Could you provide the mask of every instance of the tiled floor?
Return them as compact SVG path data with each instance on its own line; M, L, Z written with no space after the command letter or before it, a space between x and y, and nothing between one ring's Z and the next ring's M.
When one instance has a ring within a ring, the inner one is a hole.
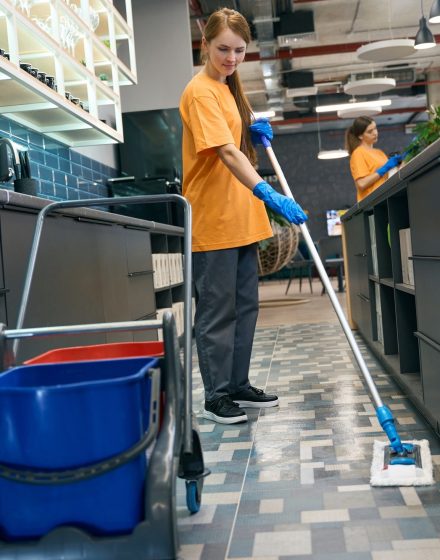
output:
M318 291L307 304L294 306L289 324L285 319L276 326L277 311L262 311L256 335L251 369L252 383L280 395L279 408L247 412L250 420L247 424L224 426L199 418L205 464L213 471L205 481L200 512L191 516L186 509L184 483L178 483L178 518L182 560L214 560L235 559L280 560L303 559L330 560L440 560L440 486L373 488L368 482L374 439L386 439L376 419L373 405L342 331L325 297L321 298ZM440 441L424 422L388 375L384 372L359 339L359 345L384 401L392 410L402 439L429 439L436 472L440 463ZM195 412L200 411L203 395L196 359L193 374ZM322 322L306 322L316 309L321 309ZM283 286L266 286L266 293L284 292Z

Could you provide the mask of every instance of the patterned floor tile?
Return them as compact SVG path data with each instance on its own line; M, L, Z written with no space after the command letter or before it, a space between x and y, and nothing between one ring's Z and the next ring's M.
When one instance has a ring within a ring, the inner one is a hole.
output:
M229 426L215 424L198 416L205 463L213 472L204 483L201 512L190 516L185 505L185 490L182 480L178 482L177 497L181 560L303 560L440 560L440 496L438 484L430 487L372 488L369 481L374 439L387 440L376 418L374 405L342 331L335 324L315 323L257 329L252 359L251 382L279 395L280 407L262 410L249 410L248 424ZM402 439L429 439L436 474L440 475L440 441L359 338L355 336L362 354L384 402L396 415L396 425ZM193 376L195 412L203 406L203 389L195 357Z

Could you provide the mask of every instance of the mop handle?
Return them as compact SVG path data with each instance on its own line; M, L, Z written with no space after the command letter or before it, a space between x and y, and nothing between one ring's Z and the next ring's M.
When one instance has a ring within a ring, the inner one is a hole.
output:
M372 397L375 402L377 408L383 407L383 403L368 369L341 307L326 271L305 223L299 225L302 234L319 274L325 288L329 296L352 351L368 386ZM284 194L293 200L295 200L269 141L265 136L262 136L262 141L275 172L282 187Z

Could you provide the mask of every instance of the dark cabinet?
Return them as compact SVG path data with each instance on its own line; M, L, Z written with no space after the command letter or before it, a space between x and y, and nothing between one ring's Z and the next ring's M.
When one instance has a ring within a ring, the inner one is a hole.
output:
M72 213L49 216L45 220L23 327L96 323L155 318L156 306L153 279L150 233L147 226L132 228L127 224L131 219L126 217L121 224L115 215L107 221L101 212L99 220L78 218ZM0 207L1 261L3 267L1 277L4 287L0 288L0 319L11 329L16 327L27 267L37 216L37 210ZM18 356L20 361L55 347L63 347L139 339L139 332L136 336L131 333L94 334L32 339L20 342ZM140 334L142 339L157 339L157 334L153 330Z
M365 218L363 213L353 215L344 225L345 229L345 238L349 271L350 287L349 295L352 319L365 337L371 338L370 295L368 281L368 267L366 243Z
M387 370L391 373L436 430L440 433L440 377L438 370L440 355L440 299L437 294L440 283L440 193L440 165L438 160L439 146L433 152L433 159L420 158L421 168L417 167L415 158L403 171L400 182L394 177L374 193L346 213L342 218L347 250L347 265L350 306L352 318L366 342Z

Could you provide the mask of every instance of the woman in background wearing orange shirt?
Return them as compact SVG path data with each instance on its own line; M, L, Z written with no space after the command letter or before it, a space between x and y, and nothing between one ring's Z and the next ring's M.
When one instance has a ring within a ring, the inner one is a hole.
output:
M350 156L350 168L357 190L357 201L360 201L380 186L388 177L388 172L399 165L402 160L402 155L395 155L389 158L386 155L382 150L372 147L378 141L378 133L376 124L373 119L363 116L355 119L353 123L346 132L346 148Z
M192 244L196 298L195 332L200 369L205 391L203 417L220 423L229 424L247 421L247 416L241 407L263 408L278 406L278 398L252 386L249 381L250 360L258 311L258 277L257 254L258 242L273 235L263 202L293 223L300 224L308 218L293 200L276 192L255 170L256 153L251 142L261 141L262 134L270 140L274 137L268 121L258 120L252 124L252 111L243 91L237 70L238 65L244 60L246 48L251 38L250 30L245 18L236 11L224 8L213 13L205 25L202 46L205 63L201 71L193 77L183 92L179 107L183 127L182 148L183 172L183 194L191 203L193 214Z

